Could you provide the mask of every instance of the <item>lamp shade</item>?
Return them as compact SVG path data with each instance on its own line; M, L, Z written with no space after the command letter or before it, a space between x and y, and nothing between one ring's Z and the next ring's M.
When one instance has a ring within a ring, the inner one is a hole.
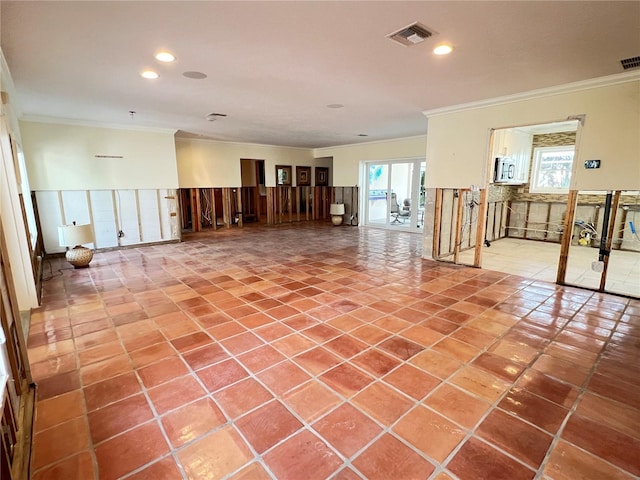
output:
M331 204L330 209L330 214L333 215L344 215L345 211L344 204Z
M87 224L85 225L64 225L58 227L59 239L59 245L62 246L72 247L94 242L92 224Z

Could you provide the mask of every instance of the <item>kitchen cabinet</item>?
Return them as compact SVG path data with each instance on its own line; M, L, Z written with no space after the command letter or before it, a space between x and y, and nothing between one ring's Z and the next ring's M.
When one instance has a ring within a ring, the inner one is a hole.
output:
M497 157L509 157L513 159L515 163L515 177L509 183L528 183L529 168L531 157L533 136L530 133L514 128L508 129L499 129L494 131L492 161Z

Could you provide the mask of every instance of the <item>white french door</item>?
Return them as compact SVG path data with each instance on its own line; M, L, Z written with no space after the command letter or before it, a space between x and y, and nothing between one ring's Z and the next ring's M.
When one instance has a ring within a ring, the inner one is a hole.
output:
M425 163L423 159L411 159L407 160L396 160L363 162L361 168L362 200L361 204L365 206L364 224L370 226L411 231L418 231L422 228L424 213L424 175Z

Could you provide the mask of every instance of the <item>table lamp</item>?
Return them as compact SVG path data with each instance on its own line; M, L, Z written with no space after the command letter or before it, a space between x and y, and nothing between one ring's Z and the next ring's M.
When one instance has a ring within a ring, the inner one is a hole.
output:
M59 245L68 247L65 256L66 260L76 268L87 268L93 257L93 250L92 250L81 245L94 242L92 224L76 225L75 222L71 225L58 226L59 240Z
M343 216L345 212L344 204L331 204L330 209L330 213L332 222L334 226L340 226L343 222Z

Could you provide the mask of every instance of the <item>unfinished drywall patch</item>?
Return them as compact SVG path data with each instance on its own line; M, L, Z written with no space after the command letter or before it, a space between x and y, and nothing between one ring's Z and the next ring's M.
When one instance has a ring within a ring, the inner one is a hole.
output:
M100 248L109 248L118 246L116 218L114 207L113 196L114 192L110 190L89 191L92 211L95 240L95 244L100 246Z
M160 214L159 212L160 208L158 195L158 191L154 190L138 190L138 201L139 221L141 226L144 225L145 227L140 229L142 236L141 241L146 242L156 242L162 240L162 226Z
M82 225L91 223L91 216L89 210L89 203L87 200L87 191L61 191L63 217L62 220L64 225L73 224Z
M46 253L61 253L66 249L58 245L58 226L75 221L79 224L92 223L94 231L94 247L98 249L137 245L165 241L174 241L180 238L177 212L176 191L172 189L146 189L142 190L103 190L81 191L36 191L36 198Z
M135 190L116 190L117 202L117 213L119 221L119 237L120 245L125 246L141 243L140 226L138 221L139 217L137 191Z

